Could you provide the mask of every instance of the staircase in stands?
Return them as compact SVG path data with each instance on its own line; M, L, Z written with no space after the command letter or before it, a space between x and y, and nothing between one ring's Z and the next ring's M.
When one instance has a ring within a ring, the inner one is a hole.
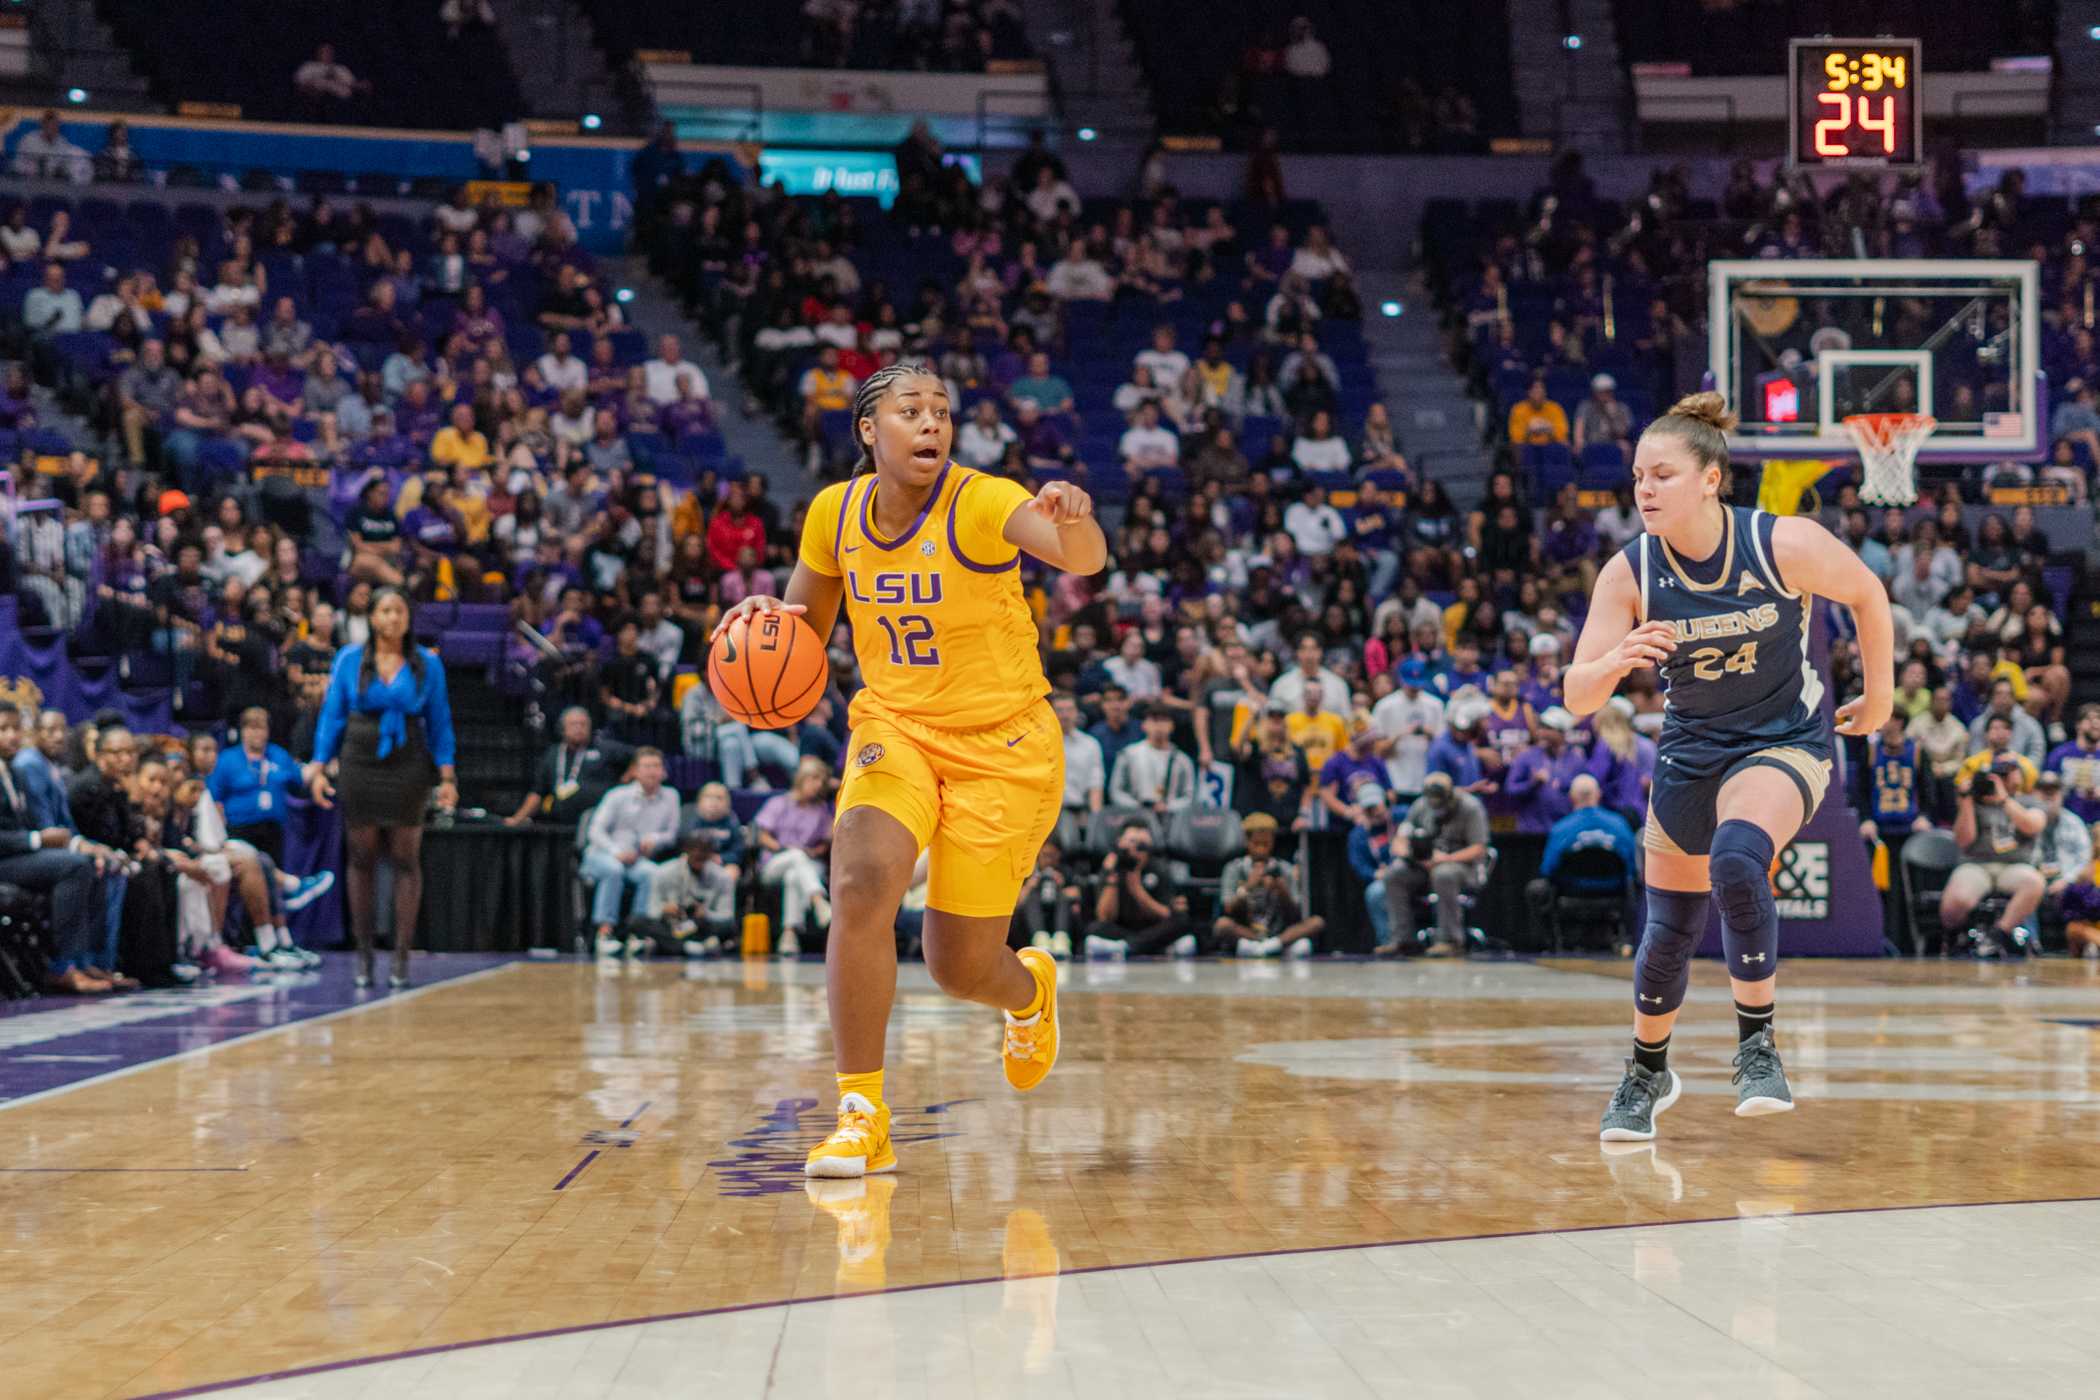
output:
M1620 59L1611 0L1510 0L1509 25L1512 42L1512 77L1518 94L1521 129L1525 136L1551 139L1559 149L1579 149L1587 154L1621 153L1626 149L1625 116L1628 106L1627 76Z
M1399 441L1419 479L1435 479L1463 509L1482 496L1492 461L1482 446L1480 410L1453 369L1439 329L1435 306L1418 270L1398 272L1360 268L1359 285L1364 304L1363 332L1371 365ZM1383 309L1387 302L1397 303L1402 314L1387 317Z
M624 83L609 67L587 18L571 0L491 0L498 28L534 117L575 120L596 113L606 134L639 132L649 121L648 103L637 83Z
M1024 24L1030 45L1048 64L1067 129L1091 128L1104 135L1127 141L1148 141L1156 125L1146 84L1114 0L1036 0L1025 7Z

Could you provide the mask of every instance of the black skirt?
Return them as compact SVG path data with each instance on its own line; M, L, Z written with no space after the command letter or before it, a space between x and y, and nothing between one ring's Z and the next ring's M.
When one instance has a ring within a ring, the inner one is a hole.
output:
M383 759L378 757L379 723L375 716L355 712L348 720L341 749L335 787L347 826L421 827L438 774L424 739L420 720L410 719L408 737Z

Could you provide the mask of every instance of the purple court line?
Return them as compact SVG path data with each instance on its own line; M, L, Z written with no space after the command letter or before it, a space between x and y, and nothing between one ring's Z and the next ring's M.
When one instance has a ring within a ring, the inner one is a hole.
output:
M593 1149L573 1168L557 1184L553 1189L558 1192L562 1190L576 1178L600 1153L598 1149Z
M788 1307L797 1305L967 1287L1007 1281L1014 1278L1079 1276L1183 1265L1301 1256L1413 1246L1449 1244L1678 1226L1950 1209L2100 1203L2100 1195L1996 1201L1965 1201L1903 1205L1836 1208L1760 1216L1735 1215L1442 1236L1238 1252L1064 1269L1038 1274L987 1276L746 1303L551 1328L461 1342L441 1344L262 1373L175 1390L147 1393L136 1400L177 1400L247 1386L444 1353L621 1328Z
M619 1125L621 1129L627 1129L645 1113L654 1101L645 1101L630 1117Z
M0 1100L0 1113L160 1067L212 1054L224 1048L412 1001L438 990L481 980L526 961L522 955L447 954L425 970L431 979L409 990L353 1000L347 985L348 959L330 957L316 980L286 987L287 996L275 1005L262 998L190 1008L171 1008L168 1015L113 1028L88 1028L56 1036L47 1044L60 1045L73 1041L114 1049L129 1062L101 1072L77 1077L61 1074ZM207 1043L166 1053L159 1046L200 1031L212 1037ZM7 1086L12 1063L0 1053L0 1086Z

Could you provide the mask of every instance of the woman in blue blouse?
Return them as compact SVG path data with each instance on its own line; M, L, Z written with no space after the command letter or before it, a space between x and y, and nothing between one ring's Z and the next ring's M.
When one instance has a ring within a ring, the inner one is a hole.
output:
M337 655L316 729L313 760L304 771L314 801L329 808L340 785L349 854L347 892L359 957L358 987L371 984L374 934L373 880L381 856L392 866L395 940L390 987L405 988L421 894L420 852L424 818L435 782L437 806L448 811L456 805L455 741L443 666L436 654L413 644L411 607L404 593L389 587L376 592L370 611L370 639Z

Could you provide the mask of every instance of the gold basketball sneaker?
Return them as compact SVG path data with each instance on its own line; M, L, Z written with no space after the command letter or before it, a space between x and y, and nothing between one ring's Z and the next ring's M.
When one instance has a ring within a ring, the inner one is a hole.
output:
M1020 950L1018 956L1036 980L1043 996L1039 1012L1023 1021L1005 1012L1003 1055L1005 1076L1012 1087L1024 1093L1039 1085L1054 1066L1058 1052L1059 1034L1056 1016L1057 964L1049 952L1031 947Z
M886 1104L875 1104L859 1093L848 1093L840 1100L837 1125L832 1134L809 1152L805 1167L806 1176L814 1178L856 1178L896 1170L896 1157L890 1142L891 1112Z

